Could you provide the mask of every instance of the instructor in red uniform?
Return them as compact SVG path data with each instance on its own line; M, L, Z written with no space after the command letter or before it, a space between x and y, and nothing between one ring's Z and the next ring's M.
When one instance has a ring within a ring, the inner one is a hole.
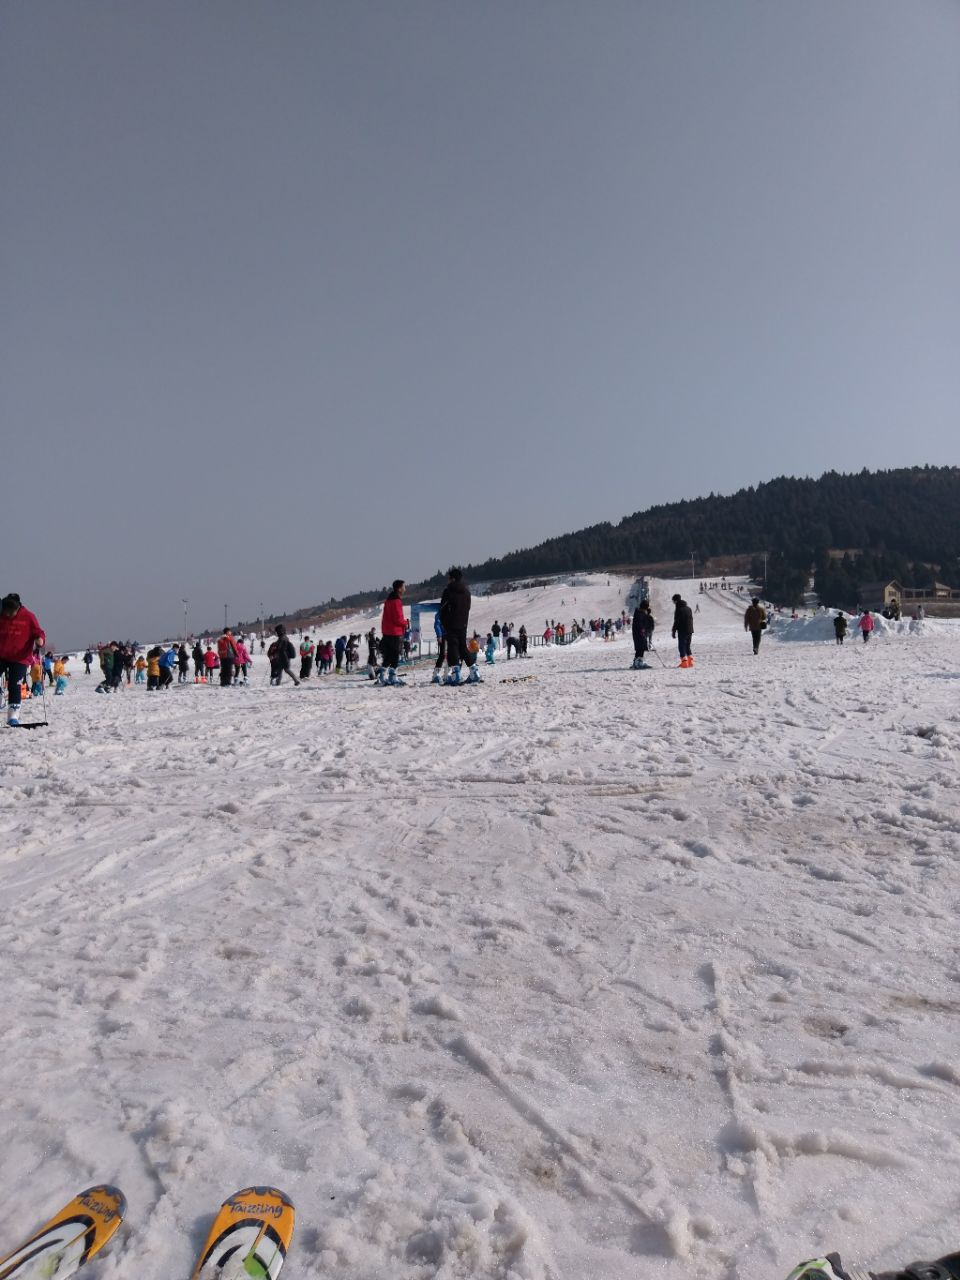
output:
M5 675L8 685L8 726L17 727L20 723L21 686L35 651L44 647L46 643L46 637L35 615L24 607L17 593L9 593L0 602L0 681Z

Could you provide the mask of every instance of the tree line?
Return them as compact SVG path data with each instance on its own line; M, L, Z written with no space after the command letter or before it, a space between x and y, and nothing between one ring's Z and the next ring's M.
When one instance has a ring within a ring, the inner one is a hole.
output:
M706 497L655 506L623 517L618 523L604 522L546 540L540 544L463 567L473 583L610 568L695 558L698 572L709 577L711 559L727 555L753 555L753 578L762 582L766 552L766 595L782 604L799 604L813 573L815 589L825 604L852 609L857 603L862 585L879 579L896 578L906 586L926 587L936 578L952 586L960 586L960 468L926 466L846 474L830 470L818 478L779 477L726 496L711 493ZM312 617L363 608L384 596L384 588L330 600L293 616ZM444 569L408 588L407 599L425 599L439 593L446 580Z

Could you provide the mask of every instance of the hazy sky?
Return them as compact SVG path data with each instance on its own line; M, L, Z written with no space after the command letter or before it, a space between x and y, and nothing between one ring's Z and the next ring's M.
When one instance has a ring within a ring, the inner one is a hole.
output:
M19 590L60 648L118 636L177 634L187 596L192 626L280 610L499 553L662 501L732 489L779 475L960 460L960 5L953 0L501 0L269 0L5 0L0 7L0 402L6 463L0 512L1 590Z

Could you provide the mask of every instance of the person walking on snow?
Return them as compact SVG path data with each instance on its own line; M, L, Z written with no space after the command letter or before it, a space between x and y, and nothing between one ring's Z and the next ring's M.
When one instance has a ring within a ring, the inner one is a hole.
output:
M7 724L15 728L20 725L21 686L36 649L41 651L46 642L46 636L34 614L22 606L19 594L10 592L0 603L0 681L6 676L8 692L8 707Z
M380 684L403 685L404 681L398 678L397 669L400 659L402 643L407 624L403 609L404 580L397 579L393 582L391 591L384 604L381 619L381 631L382 635L381 650L383 662L378 674Z
M463 578L462 570L454 565L448 572L448 581L441 597L439 616L445 637L447 650L446 655L449 671L446 683L455 685L461 683L461 664L465 663L469 670L468 680L475 683L481 681L476 665L476 654L470 651L467 641L467 629L472 600L469 587Z
M858 624L862 634L864 644L868 643L871 634L875 627L874 618L869 610L864 610L859 620Z
M679 594L673 594L672 599L675 606L675 611L671 634L677 641L680 658L679 666L683 668L691 668L694 664L691 648L694 629L692 612L689 606Z
M655 621L651 613L648 600L641 600L634 611L632 622L632 631L635 653L633 665L634 669L645 669L650 665L645 662L645 654L651 646L652 638L655 627Z
M296 654L293 644L289 639L283 624L279 624L274 628L277 638L270 646L268 650L268 656L271 666L271 684L280 686L284 672L290 676L297 688L300 682L290 668L290 664Z
M836 644L842 646L847 632L847 621L843 613L838 612L836 616L833 620L833 624L835 632Z
M753 654L758 655L763 630L767 627L767 615L765 610L760 604L759 597L753 597L750 605L744 613L744 629L750 631L753 643Z

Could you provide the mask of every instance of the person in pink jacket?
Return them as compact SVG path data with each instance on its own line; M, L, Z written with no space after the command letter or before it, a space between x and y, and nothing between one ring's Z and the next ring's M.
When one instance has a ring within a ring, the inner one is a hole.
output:
M9 593L0 603L0 679L6 676L8 687L8 725L15 727L20 725L21 686L35 651L43 648L46 643L46 636L34 614L23 607L18 593Z
M864 644L869 641L870 635L873 631L875 626L874 619L869 610L865 610L861 616L858 624L861 630Z
M235 639L235 644L237 656L236 661L236 671L235 682L242 684L247 684L248 680L248 668L251 663L251 657L243 639Z

